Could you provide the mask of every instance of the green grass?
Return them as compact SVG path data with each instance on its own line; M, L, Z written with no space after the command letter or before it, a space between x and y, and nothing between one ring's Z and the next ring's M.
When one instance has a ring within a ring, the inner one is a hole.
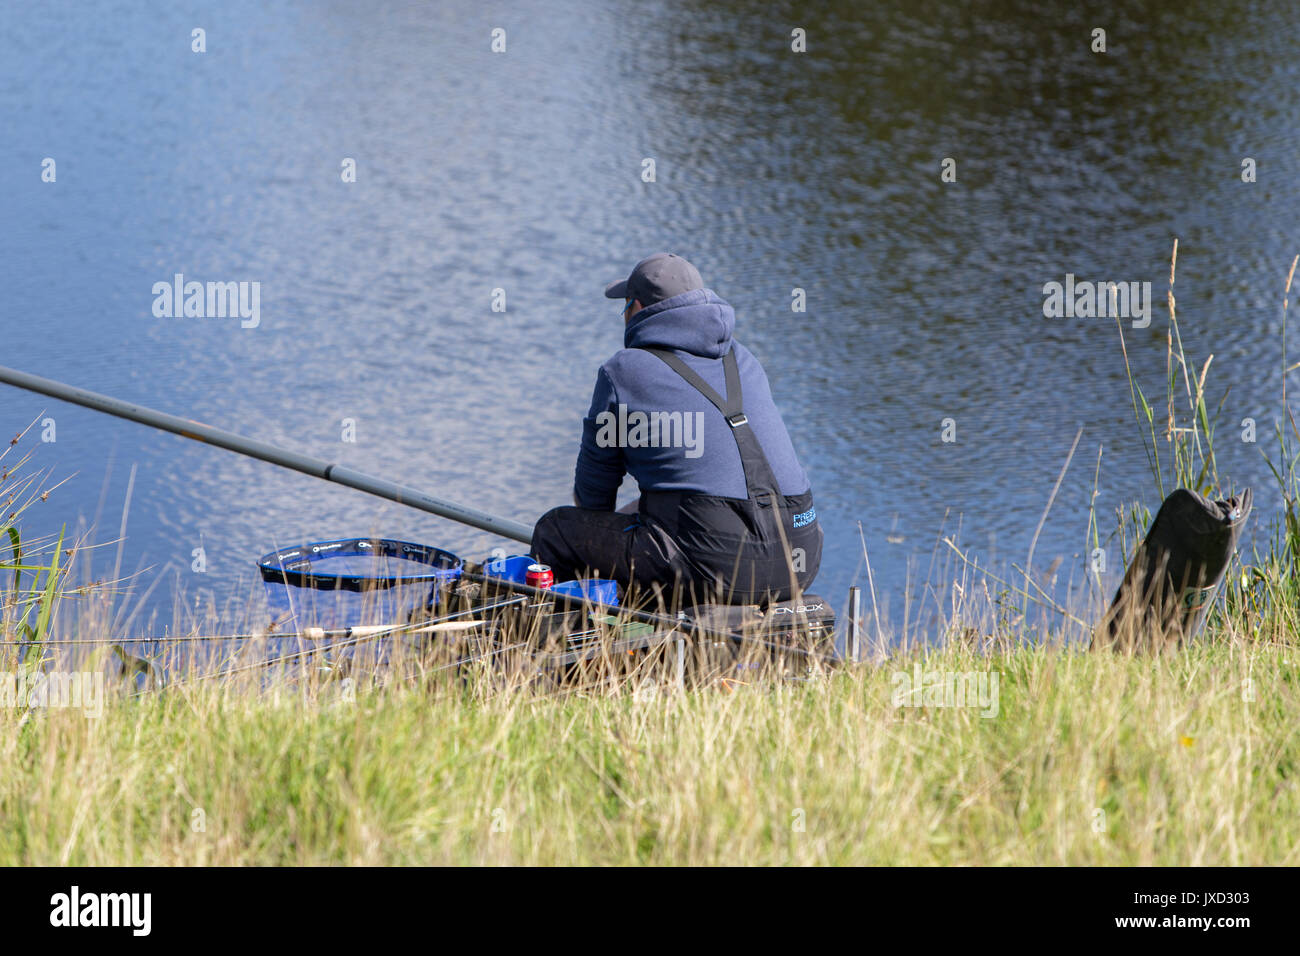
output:
M911 670L912 658L833 674L802 683L638 695L539 697L509 693L484 700L391 687L360 691L353 703L325 692L277 701L205 683L108 703L100 720L54 709L20 726L16 710L0 715L0 864L1261 864L1300 862L1300 737L1295 726L1300 680L1295 647L1215 642L1156 659L1033 648L989 657L953 647L923 658L926 670L999 672L997 717L982 717L977 707L895 707L893 673Z

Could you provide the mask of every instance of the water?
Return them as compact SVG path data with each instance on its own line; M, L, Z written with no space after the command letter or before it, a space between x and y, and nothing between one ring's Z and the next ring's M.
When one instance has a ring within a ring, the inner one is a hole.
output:
M1222 398L1220 473L1257 491L1257 514L1267 518L1277 503L1260 450L1281 412L1280 306L1286 269L1299 249L1300 139L1295 122L1300 73L1292 6L1282 3L1148 3L1094 17L1067 3L908 3L795 5L611 2L411 4L225 2L148 10L104 0L0 11L2 363L173 412L375 473L520 521L569 500L580 426L598 364L622 345L618 309L600 291L641 256L663 248L685 253L738 312L738 336L764 361L796 446L811 474L828 545L817 589L840 604L848 584L865 584L862 529L879 599L896 625L951 559L946 533L994 564L1021 563L1078 427L1083 437L1037 543L1035 565L1082 580L1087 516L1100 449L1099 513L1130 500L1156 507L1113 320L1043 318L1043 283L1066 278L1148 281L1162 305L1173 237L1180 239L1176 290L1185 348L1198 367L1212 351L1211 406ZM98 541L115 540L132 483L120 568L134 578L140 628L171 619L173 601L217 605L255 589L255 560L278 546L371 533L439 545L475 559L501 543L470 529L178 438L2 387L7 429L52 416L57 442L38 445L35 463L66 483L26 519L31 532L90 524ZM152 286L181 272L189 279L261 282L260 325L245 330L236 319L154 318ZM1149 330L1128 330L1129 358L1149 394L1163 394L1165 310L1158 306ZM1244 417L1258 421L1261 445L1237 440ZM1107 28L1109 53L1089 52L1092 27ZM789 51L793 26L807 29L808 53ZM507 53L490 53L491 29L506 28ZM957 183L939 182L943 158L956 159ZM190 52L192 28L206 29L207 53ZM45 156L57 160L57 183L40 182ZM1257 161L1258 182L1241 182L1242 158ZM357 182L340 181L343 158L357 160ZM807 313L791 312L793 288L806 290ZM657 182L641 182L643 158L655 158ZM506 290L507 312L491 311L495 288ZM112 571L113 548L96 557L99 572ZM949 417L958 441L939 440Z

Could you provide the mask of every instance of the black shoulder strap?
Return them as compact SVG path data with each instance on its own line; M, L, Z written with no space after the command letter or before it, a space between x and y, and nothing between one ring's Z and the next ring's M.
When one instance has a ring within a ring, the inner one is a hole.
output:
M670 350L655 348L645 348L650 352L660 358L719 409L732 427L737 427L737 423L733 422L733 418L743 417L743 397L736 360L732 351L728 351L723 359L727 397L722 397L710 386L682 359Z
M679 356L670 350L655 348L645 348L663 361L718 408L731 428L739 450L749 498L760 501L766 499L778 506L783 503L774 474L743 410L743 395L737 361L733 350L729 350L723 357L726 397L721 396Z

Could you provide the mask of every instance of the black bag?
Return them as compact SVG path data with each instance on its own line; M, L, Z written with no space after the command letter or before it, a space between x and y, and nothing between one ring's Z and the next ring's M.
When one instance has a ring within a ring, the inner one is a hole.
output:
M1248 488L1241 495L1213 502L1188 489L1177 489L1163 503L1128 569L1111 605L1093 635L1091 646L1132 652L1145 650L1160 651L1191 639L1202 624L1236 548L1238 538L1251 509L1252 495Z

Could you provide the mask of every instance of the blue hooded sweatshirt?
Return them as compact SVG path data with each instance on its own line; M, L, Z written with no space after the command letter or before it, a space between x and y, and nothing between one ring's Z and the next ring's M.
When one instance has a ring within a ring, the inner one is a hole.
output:
M810 482L795 453L788 434L772 398L767 378L756 357L732 339L735 321L734 309L711 290L699 289L665 299L638 312L625 329L624 348L600 367L576 465L575 494L581 508L613 511L624 473L631 473L642 491L679 491L742 499L748 498L743 468L734 435L719 409L646 347L673 350L720 395L726 395L722 357L734 346L743 394L744 410L784 495L793 496L810 492Z

